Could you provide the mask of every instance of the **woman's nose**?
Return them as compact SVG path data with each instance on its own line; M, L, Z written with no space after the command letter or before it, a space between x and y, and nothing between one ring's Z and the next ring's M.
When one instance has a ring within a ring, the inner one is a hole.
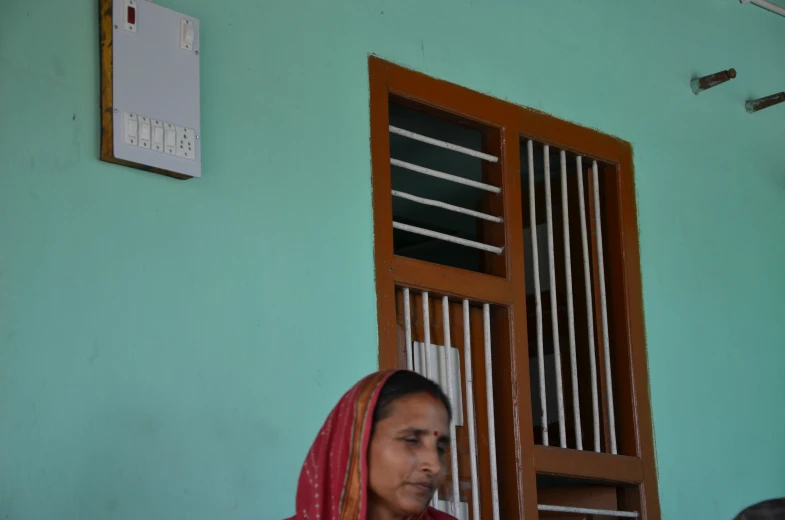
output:
M441 462L438 450L436 447L424 447L420 460L423 471L426 471L431 474L438 474L441 469Z

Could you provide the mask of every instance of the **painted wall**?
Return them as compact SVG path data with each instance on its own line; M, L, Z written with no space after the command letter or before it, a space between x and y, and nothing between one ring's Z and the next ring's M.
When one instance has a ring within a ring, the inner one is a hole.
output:
M652 395L664 519L729 519L742 506L771 495L785 495L785 377L785 271L785 176L782 136L785 106L749 117L742 101L785 88L785 19L733 0L588 1L464 0L251 1L159 0L202 19L203 179L183 183L99 162L97 1L2 0L0 14L0 517L8 520L280 518L292 512L296 478L306 450L331 405L348 385L377 365L369 159L367 56L371 52L427 73L624 137L635 146ZM734 67L740 78L697 98L687 88L690 76Z

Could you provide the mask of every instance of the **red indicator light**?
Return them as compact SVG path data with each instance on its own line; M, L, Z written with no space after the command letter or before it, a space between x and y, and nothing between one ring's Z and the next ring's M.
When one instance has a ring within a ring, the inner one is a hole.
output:
M127 23L131 25L135 25L135 21L136 11L134 7L128 5L127 10Z

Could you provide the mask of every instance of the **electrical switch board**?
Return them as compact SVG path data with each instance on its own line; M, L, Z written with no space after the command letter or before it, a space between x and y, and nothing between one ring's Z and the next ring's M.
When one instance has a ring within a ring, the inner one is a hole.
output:
M101 84L101 160L182 179L201 177L201 146L200 113L199 20L145 0L100 0Z

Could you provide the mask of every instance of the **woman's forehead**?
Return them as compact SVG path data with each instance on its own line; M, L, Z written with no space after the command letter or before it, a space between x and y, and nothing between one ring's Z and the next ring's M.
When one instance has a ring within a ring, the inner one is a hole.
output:
M432 429L437 426L433 423L441 424L445 424L449 421L446 409L444 405L439 399L432 395L423 393L405 396L395 400L391 405L390 413L387 419L392 419L389 423L422 423L425 429Z

